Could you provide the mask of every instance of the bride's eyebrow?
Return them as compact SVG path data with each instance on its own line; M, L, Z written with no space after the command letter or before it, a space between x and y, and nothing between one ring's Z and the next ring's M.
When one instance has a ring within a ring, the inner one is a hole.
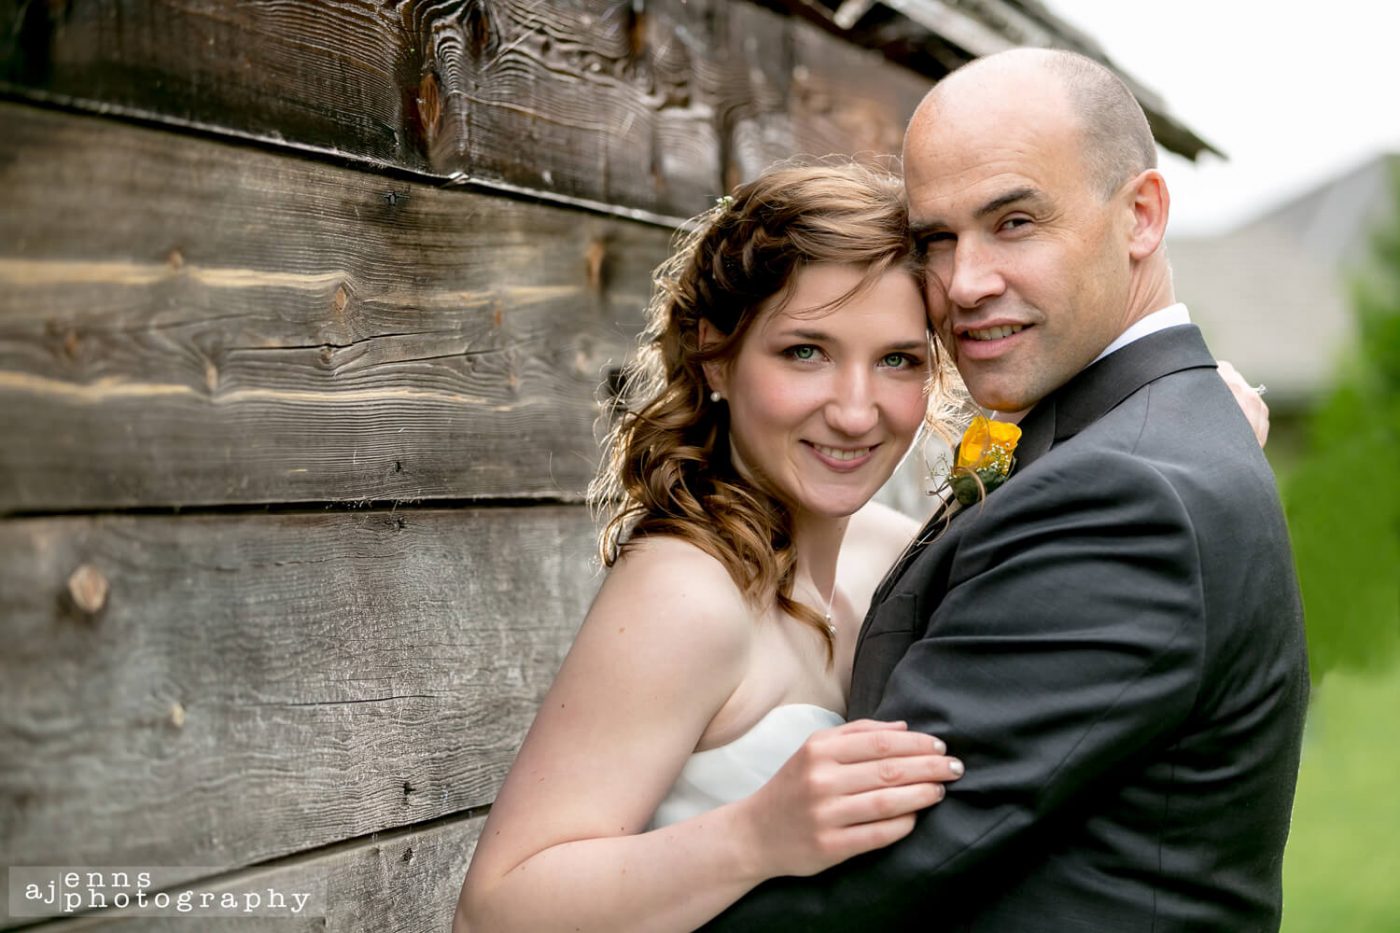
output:
M807 340L815 342L826 342L834 339L831 335L826 332L796 328L780 331L776 336L781 339L798 339Z
M781 331L776 336L780 339L800 339L817 343L832 342L835 338L825 332L798 328ZM886 349L892 351L898 351L926 349L927 345L926 340L907 340L890 343Z

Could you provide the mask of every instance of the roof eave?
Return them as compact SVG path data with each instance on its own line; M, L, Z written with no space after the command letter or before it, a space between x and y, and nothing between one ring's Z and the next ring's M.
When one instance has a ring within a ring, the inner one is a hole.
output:
M941 0L759 0L814 22L856 44L881 51L889 58L936 81L961 63L1019 45L1075 51L1101 62L1120 76L1142 105L1156 139L1164 148L1193 160L1206 152L1224 157L1224 153L1169 112L1161 95L1115 64L1092 37L1050 12L1040 0L960 0L955 4Z

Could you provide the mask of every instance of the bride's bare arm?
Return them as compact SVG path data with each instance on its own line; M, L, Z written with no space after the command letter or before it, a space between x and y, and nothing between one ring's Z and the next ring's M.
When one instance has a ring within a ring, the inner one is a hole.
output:
M710 919L753 886L772 875L810 873L903 836L912 826L912 812L941 798L941 785L928 782L952 777L934 739L877 723L853 723L816 735L771 782L750 798L651 832L641 832L710 721L740 683L748 664L753 619L720 564L681 542L657 541L624 559L608 577L535 721L485 826L461 895L454 930L689 930Z

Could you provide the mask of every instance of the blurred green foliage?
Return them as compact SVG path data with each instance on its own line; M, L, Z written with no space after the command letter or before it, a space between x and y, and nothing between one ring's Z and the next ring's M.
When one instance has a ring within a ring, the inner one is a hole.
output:
M1357 278L1351 302L1358 321L1358 345L1343 366L1336 384L1309 418L1307 449L1283 480L1283 496L1302 590L1314 682L1335 669L1383 671L1392 667L1400 654L1400 176L1391 183L1396 203L1390 222L1373 236L1371 264Z
M1370 266L1358 276L1352 294L1360 339L1333 388L1309 417L1306 449L1286 472L1282 487L1302 591L1315 689L1309 714L1291 833L1285 859L1284 933L1391 933L1400 929L1400 797L1392 785L1400 767L1400 578L1400 174L1396 174L1393 219L1373 236Z

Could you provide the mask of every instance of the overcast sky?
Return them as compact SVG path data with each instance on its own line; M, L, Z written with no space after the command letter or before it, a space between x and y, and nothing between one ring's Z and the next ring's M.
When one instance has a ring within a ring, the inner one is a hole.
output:
M1171 230L1176 233L1210 233L1231 227L1384 151L1400 152L1400 108L1394 93L1400 86L1400 4L1392 0L1331 0L1322 4L1286 4L1268 0L1184 0L1147 4L1130 0L1044 0L1050 9L1093 36L1116 64L1162 95L1170 112L1230 157L1226 162L1206 154L1198 164L1169 155L1162 164L1173 198Z

